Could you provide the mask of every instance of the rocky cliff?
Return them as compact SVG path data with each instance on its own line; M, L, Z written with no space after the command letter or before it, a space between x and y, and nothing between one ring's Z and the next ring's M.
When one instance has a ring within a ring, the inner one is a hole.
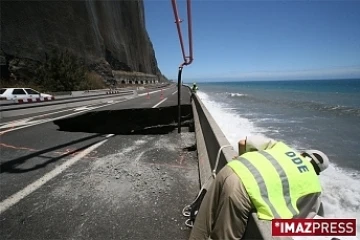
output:
M43 62L53 50L61 51L67 49L84 61L86 65L100 74L108 81L113 79L112 70L133 71L158 75L160 79L164 80L158 67L152 44L145 28L144 7L142 0L107 1L1 1L1 53L2 75L7 74L20 78L26 78L31 76L37 64Z

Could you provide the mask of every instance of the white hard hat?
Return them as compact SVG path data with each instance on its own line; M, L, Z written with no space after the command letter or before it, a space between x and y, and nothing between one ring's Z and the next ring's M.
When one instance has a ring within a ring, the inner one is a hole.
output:
M310 157L316 164L319 168L320 172L321 172L328 168L330 161L329 163L329 158L322 152L318 150L305 150L304 153Z

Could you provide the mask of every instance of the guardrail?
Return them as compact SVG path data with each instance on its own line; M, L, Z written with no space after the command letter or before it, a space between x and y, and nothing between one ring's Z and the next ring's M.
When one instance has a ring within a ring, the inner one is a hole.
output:
M216 172L217 172L229 162L233 157L239 154L231 147L229 142L209 112L196 94L194 94L192 104L194 116L195 128L197 143L197 148L199 159L199 166L201 186L205 183L205 180L209 178L212 170L215 166L216 159L219 149L223 146L230 146L223 148L220 157ZM242 239L254 239L273 240L277 239L286 240L292 240L292 238L286 237L271 237L271 222L258 219L256 213L253 212L249 217L248 222L247 229Z

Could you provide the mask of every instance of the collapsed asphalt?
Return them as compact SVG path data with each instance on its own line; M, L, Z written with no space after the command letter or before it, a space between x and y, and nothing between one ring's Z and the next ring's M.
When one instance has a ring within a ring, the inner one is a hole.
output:
M60 131L77 132L112 134L166 134L172 132L177 126L177 116L178 106L169 106L167 107L133 109L111 110L104 110L88 112L81 115L58 120L54 121L54 124L58 125ZM181 126L193 129L192 112L191 104L181 106L182 117L181 120ZM92 119L90 121L86 119Z
M195 135L193 131L192 114L189 101L190 97L187 87L182 89L182 134L177 134L177 102L176 87L165 91L139 97L131 100L63 119L5 133L1 136L0 185L0 196L3 201L73 157L81 151L107 138L105 143L5 211L0 216L1 239L187 239L190 230L184 225L185 218L181 214L182 208L194 199L199 189L199 185ZM156 108L151 108L165 98L168 99Z

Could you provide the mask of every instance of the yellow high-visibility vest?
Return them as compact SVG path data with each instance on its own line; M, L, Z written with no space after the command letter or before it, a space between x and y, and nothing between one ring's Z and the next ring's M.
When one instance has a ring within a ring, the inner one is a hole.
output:
M268 150L245 153L240 157L229 162L228 164L242 181L249 196L257 212L259 219L268 220L276 218L292 218L299 213L296 203L298 199L308 194L321 192L321 186L317 175L313 168L312 164L298 153L283 143L279 141L272 149Z

